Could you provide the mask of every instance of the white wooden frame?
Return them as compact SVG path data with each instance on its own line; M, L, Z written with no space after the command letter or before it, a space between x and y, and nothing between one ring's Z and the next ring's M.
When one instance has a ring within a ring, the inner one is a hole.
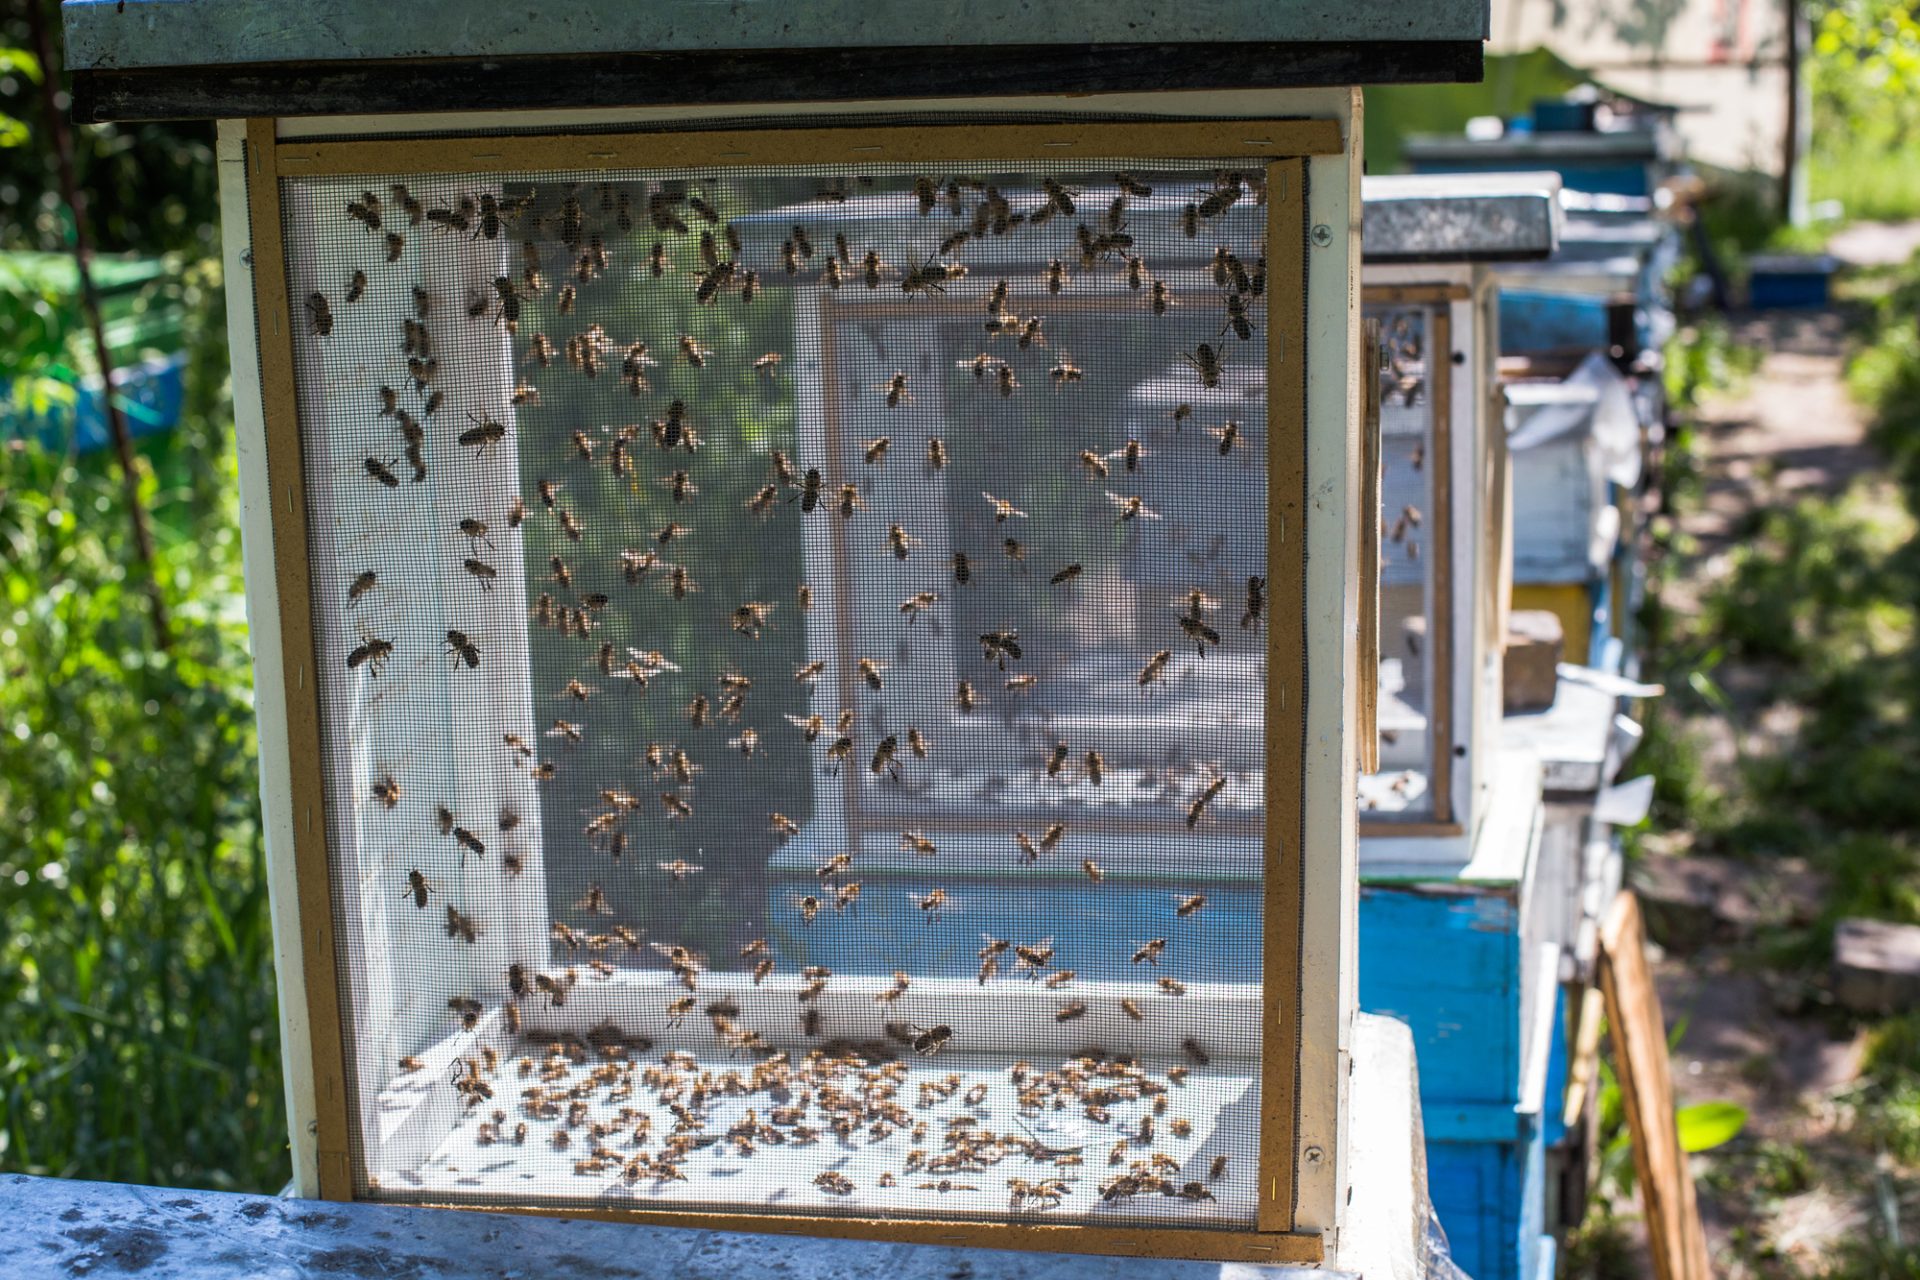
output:
M1147 111L1167 117L1304 117L1336 120L1348 141L1346 152L1309 159L1308 432L1308 490L1314 504L1307 530L1308 657L1310 677L1303 770L1305 847L1302 851L1301 1059L1295 1099L1294 1231L1319 1235L1332 1250L1346 1197L1344 1135L1348 1045L1355 986L1355 849L1351 728L1355 722L1354 637L1358 543L1350 516L1358 482L1357 310L1355 304L1359 250L1358 92L1345 89L1192 93L910 103L914 112L1046 111L1060 118ZM265 426L253 290L243 122L222 121L219 154L241 480L243 543L257 688L269 693L309 677L284 662L273 556L273 494L265 463ZM296 829L310 829L320 816L293 808L288 727L279 698L259 699L263 818L268 850L296 1191L311 1195L320 1187L315 1094L298 903L289 851ZM629 124L740 115L736 109L516 114L483 124L551 130L566 124ZM281 122L282 135L395 135L477 123L428 117ZM901 103L853 103L781 108L783 117L902 110Z

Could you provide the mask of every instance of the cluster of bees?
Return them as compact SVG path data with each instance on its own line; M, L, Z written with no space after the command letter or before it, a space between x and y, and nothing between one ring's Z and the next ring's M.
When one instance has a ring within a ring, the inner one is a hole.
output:
M526 1143L533 1123L558 1150L580 1144L576 1173L673 1182L696 1152L722 1144L736 1151L907 1132L915 1143L899 1173L924 1191L975 1192L992 1167L1018 1155L1056 1172L1005 1180L1013 1210L1059 1205L1083 1156L955 1116L937 1134L899 1098L908 1068L878 1052L813 1050L797 1063L740 1022L738 1008L722 996L705 1007L721 1045L759 1060L717 1075L678 1051L642 1067L635 1055L651 1046L607 1027L520 1061L521 1119L493 1110L481 1141ZM575 313L581 291L622 271L633 287L685 288L696 306L751 305L764 287L735 230L698 183L664 184L643 198L606 184L594 216L576 187L546 210L532 193L513 200L482 194L431 205L400 184L349 202L346 214L400 259L408 232L482 238L524 236L520 266L445 302L416 285L400 327L406 374L375 393L394 446L363 458L368 482L398 496L428 478L426 432L451 416L430 320L520 332L538 298L555 319ZM654 389L664 363L686 377L708 376L722 358L690 333L662 342L618 340L597 322L559 341L537 332L524 344L530 376L559 367L661 403L639 423L571 434L573 458L633 488L647 470L685 516L591 540L562 475L538 478L533 493L457 519L459 572L486 604L497 580L495 533L548 519L564 542L530 611L534 624L582 642L587 660L556 694L565 707L584 708L611 681L642 691L688 681L669 655L608 638L611 595L588 585L603 578L686 603L706 591L680 553L690 540L720 536L734 513L698 518L703 438L697 405ZM961 224L916 265L795 227L779 251L785 275L820 279L831 289L895 286L908 298L942 297L969 269L958 257L970 241L1079 217L1073 190L1050 178L1029 208L985 181L921 177L912 184L922 218L942 208ZM1102 1202L1156 1194L1204 1202L1226 1166L1219 1157L1206 1180L1181 1179L1178 1162L1152 1150L1156 1125L1190 1066L1156 1078L1132 1062L1085 1054L1048 1073L1012 1067L1023 1114L1077 1107L1103 1125L1123 1102L1147 1109L1111 1149ZM655 811L670 823L693 819L701 764L678 743L650 742L640 757L652 785L609 780L583 828L588 846L618 862L629 850L632 820ZM1174 291L1147 268L1128 230L1128 201L1153 191L1130 174L1113 175L1120 193L1094 221L1076 223L1077 255L1049 256L1041 277L1050 296L1071 288L1075 271L1115 270L1157 316L1177 305ZM876 781L900 778L903 759L929 759L935 746L920 726L858 744L852 707L834 717L785 715L828 773L864 767ZM589 933L554 920L551 940L609 979L615 955L660 958L683 989L664 1008L671 1028L696 1011L703 959L689 947L646 941L624 924ZM1252 339L1254 302L1267 288L1264 257L1245 264L1223 244L1210 260L1223 318L1218 337L1178 354L1202 390L1219 387L1229 339ZM745 503L746 515L856 518L863 492L771 449L768 475ZM723 727L728 749L753 759L769 742L746 718L755 681L736 669L674 704L689 731ZM1117 528L1164 518L1139 495L1103 485L1141 470L1148 452L1133 439L1117 450L1067 460L1101 487ZM538 389L522 382L500 406L465 405L445 430L458 449L482 459L516 429L499 419L541 403ZM981 984L1002 971L1065 989L1074 971L1052 968L1053 945L989 937L979 953ZM1265 201L1259 175L1220 172L1179 211L1180 233L1193 239L1241 200ZM590 732L571 709L540 731L563 750L543 759L522 733L502 735L507 760L551 782ZM520 1031L522 1001L564 1006L579 972L514 964L505 973L507 1026ZM845 852L820 866L820 892L793 898L799 924L857 908L862 887ZM437 806L439 833L478 861L521 820L507 807L485 824ZM904 626L980 574L967 552L957 550L899 608ZM1220 601L1194 587L1171 621L1202 658L1221 645ZM984 333L1045 347L1042 318L1017 314L1006 279L987 292ZM981 632L982 653L1013 695L1034 689L1017 629ZM366 271L354 270L335 304L322 289L305 299L313 335L325 342L368 294ZM726 599L719 604L728 632L751 645L772 625L779 601ZM461 1060L451 1082L472 1109L491 1103L498 1064L490 1053ZM1067 823L1011 833L1019 863L1035 864L1068 844ZM708 1123L716 1100L761 1094L790 1099L717 1132ZM924 541L898 520L871 532L874 552L917 565ZM443 653L457 673L482 667L484 632L446 627ZM886 1023L891 1040L926 1057L953 1041L951 1027ZM396 640L365 631L345 666L377 678L396 653ZM1187 829L1198 829L1229 780L1218 768L1181 797ZM1010 398L1021 387L1010 360L985 352L960 365ZM820 1036L817 1001L831 974L816 964L800 971L804 1032ZM1094 786L1105 772L1099 751L1073 752L1062 740L1043 761L1046 777L1058 777L1073 754ZM880 656L847 655L853 687L879 693L892 677ZM1167 680L1172 645L1143 653L1134 682L1144 693ZM1238 612L1245 631L1264 625L1267 580L1250 576ZM444 902L446 937L473 945L485 925ZM890 410L912 403L909 373L896 371L874 388ZM757 986L776 966L764 938L740 950ZM439 888L416 866L401 893L423 911ZM650 1112L631 1101L643 1086L675 1122L655 1143ZM657 238L636 264L616 263L615 246L650 229ZM984 492L995 529L1017 526L1029 513ZM1047 375L1057 389L1085 381L1085 370L1056 354ZM364 568L345 588L347 610L381 582L378 568ZM972 681L959 679L949 701L962 715L985 702ZM1157 967L1170 942L1163 936L1135 946L1130 963ZM937 886L912 896L930 923L952 904ZM1224 457L1246 438L1238 422L1207 427ZM460 995L447 1007L470 1030L485 1010L479 999ZM592 918L613 913L598 883L574 907ZM676 883L705 869L678 857L652 866ZM402 786L391 772L374 783L374 800L395 809ZM946 1091L923 1084L917 1110L943 1105L960 1082L951 1075ZM892 443L884 433L863 445L866 466L883 466ZM933 857L939 848L924 832L902 832L902 847ZM777 378L785 356L775 350L752 361L753 373ZM828 1170L815 1183L833 1195L855 1191L846 1175ZM1009 565L1023 572L1028 548L1012 535L1001 544ZM937 472L950 465L947 442L933 436L925 460ZM830 672L814 660L792 674L809 691ZM1174 895L1175 919L1197 915L1206 896ZM1084 572L1076 562L1053 570L1048 585L1065 589ZM799 832L794 820L774 811L767 820L781 841ZM1086 1015L1086 1003L1068 998L1055 1012L1062 1024ZM566 273L548 278L552 240L566 248ZM1180 1047L1191 1064L1206 1066L1208 1053L1190 1038ZM879 1002L898 999L911 980L899 973ZM794 607L811 610L812 588L802 582ZM1195 415L1185 403L1172 412L1175 430ZM1185 992L1177 978L1157 977L1166 995ZM497 865L517 875L519 855L502 853ZM1087 857L1080 868L1097 884L1104 872ZM1119 1005L1136 1022L1146 1015L1130 998ZM675 270L696 244L699 268ZM842 201L846 183L820 196Z
M746 1067L716 1068L681 1050L666 1050L655 1063L639 1061L653 1044L607 1023L580 1037L556 1037L508 1064L490 1047L453 1063L452 1082L472 1110L488 1106L513 1078L520 1083L514 1110L492 1105L474 1135L479 1146L536 1144L571 1156L574 1176L630 1186L690 1181L687 1167L724 1158L752 1159L764 1148L853 1148L890 1143L899 1164L874 1176L871 1190L909 1189L940 1194L983 1194L998 1179L1012 1212L1042 1212L1060 1206L1083 1180L1093 1181L1097 1203L1112 1206L1147 1195L1208 1203L1229 1169L1229 1155L1213 1155L1200 1178L1162 1146L1192 1141L1193 1124L1172 1109L1191 1072L1182 1064L1156 1073L1131 1060L1086 1050L1043 1072L1022 1060L1005 1067L1005 1085L1014 1097L1013 1130L989 1128L991 1083L954 1073L917 1080L888 1044L829 1043L798 1058L777 1051ZM1072 1113L1102 1135L1060 1146L1037 1135L1047 1116ZM825 1169L811 1183L826 1194L846 1197L867 1190L839 1169ZM402 1069L424 1069L410 1057ZM709 1009L717 1023L729 1015ZM1021 1173L1000 1172L1011 1162Z

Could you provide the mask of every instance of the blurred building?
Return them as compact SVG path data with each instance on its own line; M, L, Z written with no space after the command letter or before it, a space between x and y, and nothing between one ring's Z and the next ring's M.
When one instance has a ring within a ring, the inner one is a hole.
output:
M1807 39L1793 30L1796 7L1787 0L1493 0L1489 53L1515 53L1543 47L1609 86L1632 95L1682 107L1676 122L1688 155L1697 163L1764 174L1800 186L1795 157L1804 153L1808 121L1804 80L1794 70Z

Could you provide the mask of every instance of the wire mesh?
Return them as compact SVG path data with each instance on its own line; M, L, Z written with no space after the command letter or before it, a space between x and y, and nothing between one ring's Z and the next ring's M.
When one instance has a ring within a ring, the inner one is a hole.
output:
M1265 177L1227 164L1117 161L934 177L883 168L285 180L282 191L306 479L331 868L363 1191L387 1198L1247 1226L1257 1204L1267 576Z
M1365 316L1381 321L1380 416L1382 473L1380 551L1380 770L1359 780L1361 814L1372 819L1415 817L1431 812L1434 739L1433 605L1437 588L1435 558L1426 551L1434 521L1447 518L1432 501L1434 471L1439 465L1427 353L1432 310L1429 306L1376 304L1365 308Z

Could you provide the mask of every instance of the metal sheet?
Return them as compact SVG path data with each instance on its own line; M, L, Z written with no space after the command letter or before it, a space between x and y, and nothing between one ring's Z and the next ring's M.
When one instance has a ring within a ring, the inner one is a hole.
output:
M1501 261L1546 259L1558 248L1562 225L1559 176L1551 171L1478 175L1402 175L1366 178L1363 183L1364 217L1363 250L1366 261Z
M69 67L87 70L407 58L507 58L581 54L879 47L1066 45L1112 43L1482 41L1488 31L1488 0L1408 0L1393 6L1315 4L1307 0L1109 0L1096 23L1073 7L1000 0L942 7L911 0L753 0L721 6L702 0L660 0L641 6L622 0L578 0L563 6L474 5L467 0L420 0L401 6L375 0L194 0L70 0L63 6Z

